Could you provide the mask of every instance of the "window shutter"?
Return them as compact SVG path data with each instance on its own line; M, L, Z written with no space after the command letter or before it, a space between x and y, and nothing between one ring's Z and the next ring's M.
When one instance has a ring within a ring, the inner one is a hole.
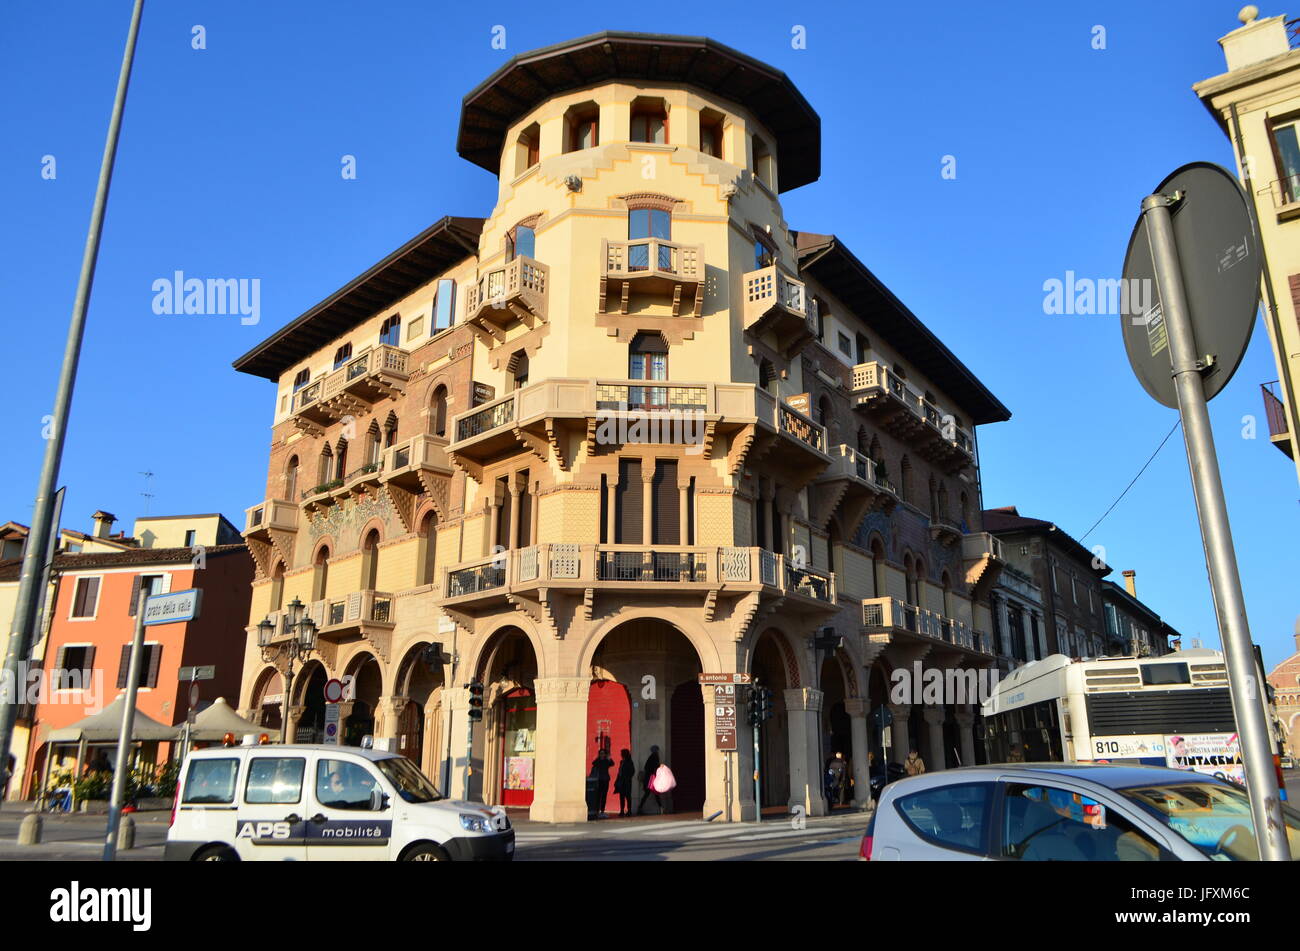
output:
M680 544L680 523L679 519L680 499L677 483L678 466L676 460L657 460L655 469L652 500L654 544L676 545Z
M156 594L165 594L170 592L171 573L163 573L160 577L160 582Z
M621 544L642 544L643 510L643 488L640 459L620 459L619 464L619 481L616 494L616 526L619 534L614 543Z
M65 664L67 651L67 647L61 647L58 652L56 664L56 669L61 671L65 669Z
M120 689L127 687L131 649L131 642L123 645L121 649L117 682L117 688Z
M160 664L163 648L161 644L154 644L149 646L150 655L148 661L147 679L144 685L151 688L157 685Z
M518 536L520 547L527 547L535 543L531 535L531 525L533 501L526 480L520 494L518 510L519 528Z
M136 616L143 579L142 575L136 575L133 580L132 589L130 598L128 615L132 617ZM125 686L125 683L118 685Z
M96 650L94 645L86 647L83 664L83 670L87 671L87 678L92 670L93 671L95 666L94 662Z

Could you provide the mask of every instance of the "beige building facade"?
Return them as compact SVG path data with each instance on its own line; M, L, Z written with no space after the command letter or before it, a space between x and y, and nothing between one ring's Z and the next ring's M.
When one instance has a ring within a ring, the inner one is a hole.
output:
M1219 39L1227 65L1226 73L1196 83L1193 88L1230 140L1237 163L1237 170L1252 202L1267 264L1263 292L1265 320L1277 366L1278 380L1261 384L1268 438L1293 461L1300 476L1300 453L1297 449L1297 385L1300 381L1300 49L1297 40L1297 21L1278 16L1260 18L1257 6L1246 6L1240 13L1241 26Z
M366 736L409 755L454 795L523 808L537 821L572 821L619 808L615 793L593 804L586 782L594 759L628 750L639 775L654 746L679 785L649 810L753 818L754 741L739 688L736 751L718 750L716 717L730 705L700 674L747 675L773 691L775 714L759 731L760 807L823 814L825 762L839 752L849 761L854 803L866 805L868 752L900 761L915 747L933 767L976 761L973 702L896 703L894 670L983 668L993 663L988 596L1002 566L996 540L982 531L976 426L1009 418L1007 410L834 235L793 230L783 215L779 194L818 179L821 120L784 73L707 39L607 32L516 57L465 97L457 151L499 177L498 201L487 219L445 218L235 362L278 386L265 497L247 511L244 533L257 564L240 712L305 741L323 735L325 679L350 678L339 712L343 743ZM269 618L281 643L297 610L315 621L316 651L290 668L285 650L259 646L256 625ZM868 718L882 704L894 713L888 750ZM483 720L469 719L469 683L484 686Z

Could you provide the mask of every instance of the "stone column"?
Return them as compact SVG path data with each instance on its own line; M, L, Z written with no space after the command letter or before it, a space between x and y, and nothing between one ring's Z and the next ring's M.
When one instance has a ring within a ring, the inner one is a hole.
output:
M530 494L530 519L529 536L532 544L535 545L539 543L538 528L539 522L540 500L535 491ZM536 482L533 487L536 488Z
M507 527L508 548L513 549L519 548L519 531L520 527L519 504L521 489L517 482L512 480L509 486L509 492L511 500L510 511L510 523Z
M923 715L926 726L928 752L925 756L927 771L937 771L946 768L943 727L946 717L946 710L944 706L926 705L923 710Z
M955 718L959 729L961 762L963 766L971 766L976 765L976 757L973 732L974 714L968 704L957 707Z
M496 499L495 492L489 503L490 516L489 525L489 531L484 540L484 556L492 554L499 534L500 502Z
M395 696L380 697L376 712L375 739L389 739L396 740L398 736L397 726L409 700L406 696ZM396 752L396 744L392 749Z
M647 547L653 545L653 481L656 469L653 458L647 463L643 461L641 476L643 483L643 537L642 544Z
M606 537L609 544L617 543L617 472L606 481Z
M689 516L689 481L683 484L679 483L679 544L684 546L689 544L690 533Z
M869 745L868 740L868 702L860 697L845 700L845 708L850 718L852 771L854 795L852 804L855 808L863 810L869 809L871 804L869 767L868 760Z
M910 750L909 719L912 705L889 703L888 707L892 714L891 739L889 758L892 762L903 764Z
M464 687L447 688L444 693L444 701L447 705L447 727L450 732L450 749L451 753L448 788L447 793L452 799L471 799L470 792L475 786L472 776L468 790L466 784L465 769L468 762L473 767L473 750L467 743L468 709L469 691Z
M586 787L586 759L587 705L591 677L538 678L534 683L537 702L537 750L534 798L529 819L549 822L582 822L587 820Z
M282 718L287 718L286 743L296 743L296 733L298 724L305 710L305 706L301 705L291 706L282 701Z
M822 790L822 764L818 762L819 750L820 713L824 696L822 691L810 688L791 688L784 691L788 722L790 794L789 804L792 811L799 806L805 816L822 816L826 814L826 802Z

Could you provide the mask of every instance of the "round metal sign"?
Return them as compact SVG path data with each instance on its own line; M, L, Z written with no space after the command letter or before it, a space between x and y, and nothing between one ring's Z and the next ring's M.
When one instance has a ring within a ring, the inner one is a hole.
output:
M1169 207L1197 357L1213 359L1202 377L1205 399L1212 399L1231 380L1249 344L1258 307L1262 264L1258 235L1244 190L1232 173L1217 165L1198 162L1183 166L1164 179L1151 194L1182 197ZM1126 351L1135 374L1149 395L1165 406L1177 408L1168 334L1144 216L1140 214L1129 241L1123 270L1121 320Z
M190 687L189 696L189 704L192 708L198 704L200 692L197 682L192 682Z
M337 703L341 701L343 697L344 689L342 681L338 679L334 678L328 680L324 686L324 698L327 703Z

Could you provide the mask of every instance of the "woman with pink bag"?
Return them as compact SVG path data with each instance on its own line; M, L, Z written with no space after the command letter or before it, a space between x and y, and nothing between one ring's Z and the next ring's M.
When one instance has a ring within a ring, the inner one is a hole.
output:
M664 810L661 795L671 790L675 785L675 779L669 769L661 764L658 745L652 745L650 754L645 763L643 773L643 780L645 784L645 789L637 810L637 815L642 814L647 799L653 795L659 808L659 814L663 814Z

